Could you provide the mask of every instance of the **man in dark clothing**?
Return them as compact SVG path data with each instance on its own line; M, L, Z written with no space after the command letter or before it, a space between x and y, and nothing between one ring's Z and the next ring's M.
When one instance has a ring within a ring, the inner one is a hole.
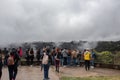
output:
M4 60L4 66L8 65L7 64L7 59L9 55L8 56L8 52L7 48L4 48L3 52L5 57Z
M33 63L34 57L34 52L32 47L29 53L30 57L30 64L32 67Z
M25 57L27 65L31 64L30 63L30 59L29 50L28 48L25 52Z
M81 61L80 63L81 59L81 52L79 51L77 55L77 63L80 67L81 65Z
M39 63L40 65L40 59L41 57L40 53L40 49L38 49L36 55L38 65Z
M18 70L18 64L19 66L18 62L20 59L18 53L17 53L15 54L14 55L14 62L15 60L14 67L14 80L15 80Z

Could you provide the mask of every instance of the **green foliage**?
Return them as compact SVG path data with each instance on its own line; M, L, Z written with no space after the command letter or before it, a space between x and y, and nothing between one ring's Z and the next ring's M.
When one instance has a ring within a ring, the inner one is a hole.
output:
M104 51L100 53L97 53L97 58L98 62L104 63L107 64L113 63L113 56L111 52L107 51Z
M120 51L120 41L102 41L98 42L98 44L96 48L94 48L98 51Z
M117 51L114 55L114 64L116 65L120 65L120 50L118 53Z

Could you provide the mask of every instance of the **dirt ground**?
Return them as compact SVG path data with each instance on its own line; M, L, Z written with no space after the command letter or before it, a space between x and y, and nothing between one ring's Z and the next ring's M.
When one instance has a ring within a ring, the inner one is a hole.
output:
M84 67L71 67L67 68L69 67L64 67L63 69L63 66L60 70L62 71L60 72L59 76L63 76L74 77L84 77L97 76L120 76L120 70L116 70L103 68L98 68L90 69L90 71L86 71Z
M22 66L18 68L18 74L16 78L16 80L43 80L43 71L40 70L42 69L38 66L32 66L34 67L26 66ZM3 68L3 69L2 73L3 71L2 79L0 80L9 80L8 69L7 68ZM58 76L56 76L54 72L53 72L51 68L50 69L49 74L50 80L59 80Z
M61 76L80 77L96 76L120 76L120 70L107 69L99 68L92 69L89 71L87 71L83 68L85 67L60 67L60 72L58 73L56 72L54 66L51 66L49 73L50 80L59 80L59 79ZM16 80L43 80L43 71L41 71L39 66L32 66L34 67L26 66L22 66L18 68L18 74ZM9 78L8 74L8 70L7 68L3 68L3 72L2 79L0 80L8 80Z

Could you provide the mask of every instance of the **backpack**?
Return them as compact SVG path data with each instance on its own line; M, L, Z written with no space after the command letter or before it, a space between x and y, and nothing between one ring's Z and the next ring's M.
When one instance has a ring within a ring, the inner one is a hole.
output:
M14 60L12 56L9 56L8 59L7 63L8 61L8 65L14 65Z
M92 58L96 59L96 57L97 57L95 53L93 53L92 56Z
M42 64L48 64L48 55L44 55L43 57Z

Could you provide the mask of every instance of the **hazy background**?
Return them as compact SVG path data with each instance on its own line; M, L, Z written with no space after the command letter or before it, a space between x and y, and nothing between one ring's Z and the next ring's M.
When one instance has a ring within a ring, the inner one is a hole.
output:
M0 0L0 43L1 45L5 44L14 43L37 41L68 41L77 40L96 41L101 40L99 41L108 40L112 40L113 41L120 40L120 0Z

